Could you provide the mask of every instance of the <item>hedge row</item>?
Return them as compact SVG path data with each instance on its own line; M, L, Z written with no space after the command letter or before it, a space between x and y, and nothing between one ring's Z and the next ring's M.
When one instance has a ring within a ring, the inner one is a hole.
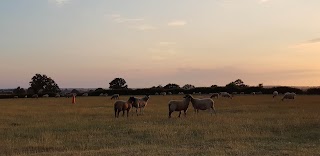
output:
M133 89L111 90L107 90L99 88L98 90L88 92L89 97L90 96L99 96L102 94L108 94L109 96L114 94L127 95L154 95L157 93L166 92L166 93L170 92L173 94L179 94L177 93L182 92L185 94L190 94L197 93L206 94L224 92L228 92L230 93L237 92L238 94L242 92L245 94L250 94L253 92L260 92L264 94L271 94L275 91L278 91L279 93L294 92L298 94L320 94L320 88L311 88L305 91L302 90L297 88L289 87L278 87L268 88L252 87L238 88L216 87L198 87L193 89L187 90L179 88L175 89L153 88L137 89ZM2 94L4 95L0 95L0 99L9 98L14 98L14 96L18 96L19 98L23 98L27 95ZM51 97L55 97L56 93L45 93L38 96L40 97L44 95L44 94L48 94ZM78 96L81 96L85 93L79 93ZM32 97L32 95L28 94L27 97Z

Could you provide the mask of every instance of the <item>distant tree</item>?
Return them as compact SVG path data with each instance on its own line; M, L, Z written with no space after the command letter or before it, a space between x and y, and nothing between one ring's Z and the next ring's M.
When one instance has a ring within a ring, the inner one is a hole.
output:
M257 86L260 88L263 88L263 83L261 83Z
M70 92L73 93L80 94L80 91L79 91L75 89L74 89Z
M26 90L23 88L21 88L20 86L18 87L17 88L13 90L13 93L17 95L21 95L26 94Z
M129 87L126 85L126 81L122 78L116 78L110 82L109 85L110 85L109 88L112 89L126 89Z
M306 93L309 94L320 94L320 88L311 88L307 89Z
M159 86L153 86L149 89L157 89L155 90L163 89L163 86L161 85L157 85Z
M159 85L155 88L163 88L163 86L161 85Z
M35 94L33 89L30 87L27 89L27 94Z
M39 91L42 91L44 93L59 93L61 91L59 87L52 78L45 76L47 75L36 74L36 75L32 77L31 81L29 82L31 87L34 92L35 93L39 93Z
M215 85L212 85L211 88L217 88L219 86Z
M186 90L194 89L195 87L196 86L189 84L187 84L182 87L182 88Z
M228 89L233 88L238 88L236 84L234 82L230 82L230 83L226 85L226 88L230 88Z
M238 80L234 81L234 84L239 87L246 87L246 86L242 80L240 79L236 79Z
M239 79L235 80L235 81L230 83L225 86L228 88L244 88L248 86L244 84L244 82L240 79Z
M163 87L166 89L175 89L180 88L180 86L176 84L171 83L173 84L170 83L165 86Z
M94 91L97 92L103 92L105 90L102 88L98 88Z

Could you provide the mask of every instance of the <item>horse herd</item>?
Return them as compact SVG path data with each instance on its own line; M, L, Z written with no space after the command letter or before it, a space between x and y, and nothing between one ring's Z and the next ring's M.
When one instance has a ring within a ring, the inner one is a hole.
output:
M216 112L212 98L218 98L220 94L214 94L209 98L194 98L192 95L188 94L184 96L182 100L170 100L168 103L169 114L169 118L171 118L171 114L175 111L179 112L179 118L181 115L182 111L184 112L184 116L186 116L187 111L189 107L190 102L191 103L194 109L195 113L198 113L200 109L201 110L210 110L211 114L215 113L216 115ZM129 115L129 113L132 107L136 108L136 115L142 115L150 97L149 95L144 96L146 97L140 98L139 98L131 96L127 101L119 100L114 103L114 108L115 118L118 118L121 111L123 112L122 115L123 117L125 114L125 110L127 113L127 118ZM295 99L296 94L294 93L285 93L282 99L282 101L285 99ZM226 93L222 93L222 97L227 97L232 98L231 94ZM111 99L117 99L119 98L119 94L114 94ZM273 94L274 99L277 95L278 97L278 92L276 90ZM138 109L140 109L140 113L138 114Z

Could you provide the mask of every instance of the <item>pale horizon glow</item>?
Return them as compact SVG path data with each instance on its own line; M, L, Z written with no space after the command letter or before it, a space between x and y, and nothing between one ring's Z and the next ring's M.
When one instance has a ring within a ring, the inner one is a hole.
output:
M267 86L320 86L320 23L319 19L320 11L320 0L314 0L305 1L299 0L243 0L239 1L221 0L205 0L201 1L191 0L132 1L94 0L90 1L72 0L31 0L25 1L11 0L0 2L0 73L0 88L29 87L29 82L36 73L45 74L54 79L61 88L108 88L110 81L117 77L124 78L130 88L143 88L174 83L181 85L192 84L198 87L216 85L223 86L237 79L241 79L248 85L257 86L260 82Z

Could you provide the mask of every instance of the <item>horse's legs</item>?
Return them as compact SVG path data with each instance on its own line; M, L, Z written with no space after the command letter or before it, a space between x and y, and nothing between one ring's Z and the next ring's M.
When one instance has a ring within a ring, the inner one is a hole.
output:
M180 110L178 118L179 117L180 119L181 112Z
M171 118L172 111L169 111L169 118Z
M129 111L131 110L127 110L127 118L129 115Z
M117 116L117 110L115 108L115 119Z
M117 119L119 116L120 110L118 110L117 113Z
M123 112L122 116L124 116L125 112L125 110L123 110Z

